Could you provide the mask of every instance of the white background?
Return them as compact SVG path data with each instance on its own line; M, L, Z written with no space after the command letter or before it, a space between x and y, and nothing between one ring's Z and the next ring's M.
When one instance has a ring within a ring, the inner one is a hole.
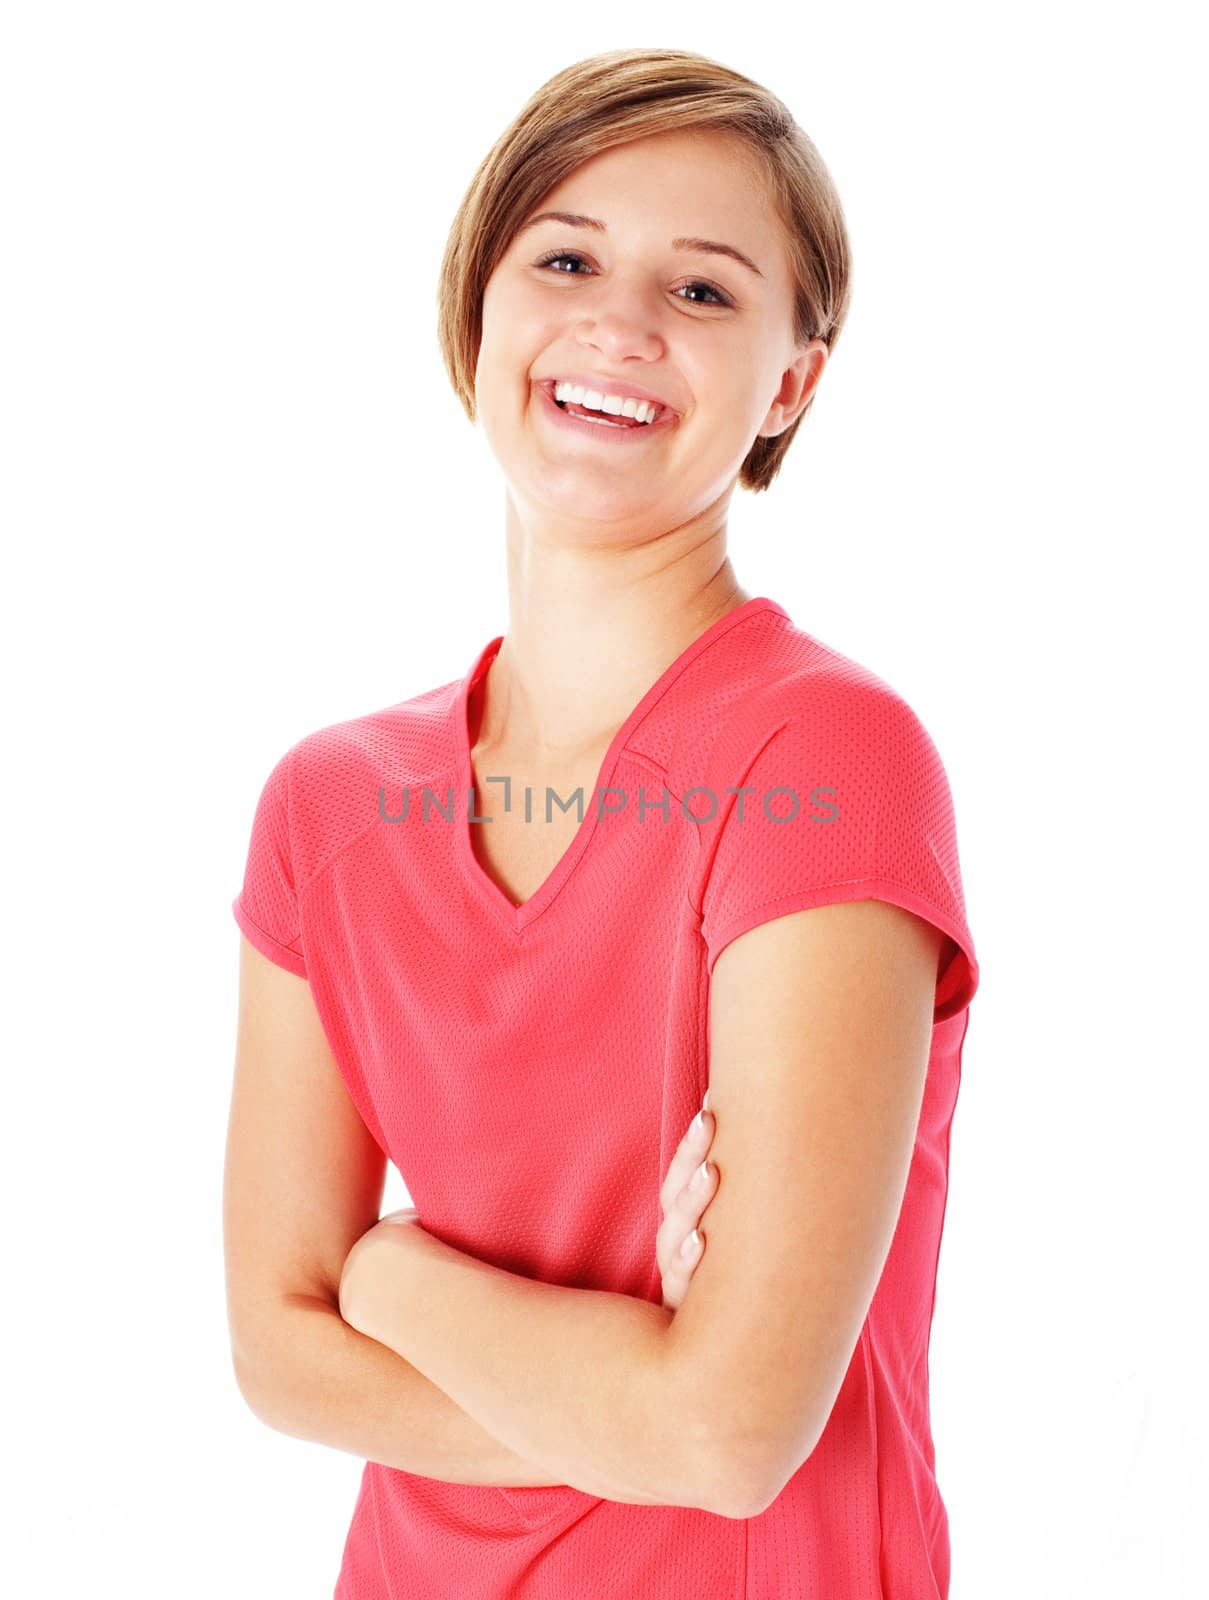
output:
M1207 1441L1203 1279L1202 788L1204 657L1199 648L1206 333L1201 64L1176 7L922 5L440 8L428 19L386 4L43 4L0 24L0 301L7 748L5 1259L9 1274L3 1589L20 1597L330 1597L362 1467L352 1456L268 1430L242 1402L230 1366L222 1261L220 1186L234 1047L238 932L232 917L256 798L274 760L303 734L453 680L506 624L502 474L452 394L435 343L435 279L449 224L478 161L527 97L562 66L601 50L648 43L702 51L772 87L817 143L843 197L855 256L853 309L812 411L768 495L734 495L729 546L742 586L781 601L797 624L882 675L915 707L940 749L954 791L967 905L983 973L965 1048L931 1356L937 1475L950 1513L955 1600L1201 1596ZM394 1172L383 1209L406 1202Z

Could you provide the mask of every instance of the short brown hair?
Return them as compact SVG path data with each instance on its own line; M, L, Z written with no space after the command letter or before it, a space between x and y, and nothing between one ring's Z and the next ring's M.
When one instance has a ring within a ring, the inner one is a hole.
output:
M485 286L519 229L544 196L585 160L610 148L654 133L696 128L726 130L744 140L765 170L783 229L795 283L794 342L820 337L832 351L846 317L850 293L850 246L838 192L816 148L778 97L754 81L696 52L657 49L621 49L591 56L557 73L534 93L479 166L451 226L440 271L438 339L451 382L471 421L475 420L474 378L482 332L482 303ZM738 482L752 491L768 488L812 400L813 395L800 416L776 438L757 437L741 469Z

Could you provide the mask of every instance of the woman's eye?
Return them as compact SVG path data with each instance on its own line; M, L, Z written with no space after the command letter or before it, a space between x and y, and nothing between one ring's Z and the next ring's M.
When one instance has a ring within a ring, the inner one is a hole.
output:
M706 294L713 296L713 300L694 300L689 303L732 307L733 303L729 296L712 284L701 280L695 280L680 286L677 293L682 289L704 290ZM539 267L552 267L555 262L571 261L582 266L587 265L583 257L576 252L554 251L543 257L535 264ZM580 275L572 271L564 274L569 276Z
M562 261L569 260L583 263L583 258L570 252L555 252L541 258L537 264L539 266L550 266L556 261Z

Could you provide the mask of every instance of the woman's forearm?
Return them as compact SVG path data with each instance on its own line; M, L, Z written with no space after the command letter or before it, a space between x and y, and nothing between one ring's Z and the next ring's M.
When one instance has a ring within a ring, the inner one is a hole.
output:
M345 1320L414 1364L485 1427L583 1492L611 1500L666 1506L700 1506L719 1474L717 1455L704 1444L708 1408L691 1389L670 1353L668 1330L675 1312L636 1296L535 1280L459 1250L419 1225L414 1208L382 1219L356 1242L343 1264L338 1303Z
M258 1374L242 1379L241 1389L257 1417L279 1432L331 1446L368 1460L446 1482L507 1487L548 1486L561 1482L538 1465L524 1460L483 1428L416 1368L385 1346L347 1325L337 1307L320 1298L298 1295L282 1305L279 1322Z

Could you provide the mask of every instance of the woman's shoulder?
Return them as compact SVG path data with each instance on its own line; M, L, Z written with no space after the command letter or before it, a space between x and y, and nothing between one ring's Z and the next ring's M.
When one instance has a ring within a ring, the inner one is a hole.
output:
M915 709L887 678L850 655L795 627L785 628L763 665L718 721L713 757L730 766L752 755L787 728L799 739L823 746L856 749L874 743L927 740L928 733Z
M397 702L316 727L290 744L275 761L266 790L271 788L287 812L289 832L302 874L315 869L378 819L383 803L389 811L397 805L400 787L447 786L454 768L449 718L462 680L456 679Z

